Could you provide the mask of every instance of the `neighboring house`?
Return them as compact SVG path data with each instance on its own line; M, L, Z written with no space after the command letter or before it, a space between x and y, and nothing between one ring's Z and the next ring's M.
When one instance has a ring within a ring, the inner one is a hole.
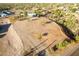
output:
M8 15L14 14L10 11L5 10L1 12L4 13Z
M79 10L76 10L76 13L79 14Z
M31 12L27 12L27 16L32 17L36 17L38 15L35 13Z
M0 17L4 17L8 15L4 13L0 13Z
M4 17L14 14L10 11L5 10L0 13L0 17Z

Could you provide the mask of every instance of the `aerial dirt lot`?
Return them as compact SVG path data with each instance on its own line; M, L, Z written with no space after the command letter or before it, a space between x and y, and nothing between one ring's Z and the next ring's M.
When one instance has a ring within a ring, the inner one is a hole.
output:
M62 41L67 38L68 38L63 32L60 26L54 22L52 22L48 19L44 17L41 17L36 19L31 20L33 19L21 21L17 21L12 25L11 26L8 31L6 35L2 38L0 38L0 49L1 47L0 51L0 55L23 55L23 53L27 54L27 52L28 52L33 48L36 46L38 46L37 49L37 52L42 50L47 47L53 42L52 46L50 47L52 47L57 43L60 41ZM42 44L39 46L38 45L41 43ZM42 43L40 42L44 42Z

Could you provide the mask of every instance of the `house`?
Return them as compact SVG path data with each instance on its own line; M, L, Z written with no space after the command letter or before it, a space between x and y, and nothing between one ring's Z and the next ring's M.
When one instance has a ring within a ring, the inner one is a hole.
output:
M4 13L8 15L10 15L15 14L13 12L6 10L2 11L2 13Z
M0 17L4 17L8 15L6 14L1 12L0 15Z
M14 13L10 11L5 10L0 12L0 17L4 17L14 14Z
M36 13L32 12L27 12L27 16L30 17L36 17L38 15Z
M79 13L79 10L77 10L76 13Z

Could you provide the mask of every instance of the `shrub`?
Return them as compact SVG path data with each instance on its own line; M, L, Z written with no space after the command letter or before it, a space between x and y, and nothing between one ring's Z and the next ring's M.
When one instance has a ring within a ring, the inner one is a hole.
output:
M78 41L79 41L79 35L76 35L75 39Z
M67 39L66 39L62 42L61 42L55 46L58 48L59 49L66 47L68 44L72 43Z
M64 47L62 43L60 43L55 46L59 49L60 49Z

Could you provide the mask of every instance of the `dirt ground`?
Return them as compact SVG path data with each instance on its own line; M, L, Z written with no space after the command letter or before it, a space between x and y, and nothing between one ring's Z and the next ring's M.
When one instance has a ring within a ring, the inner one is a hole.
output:
M0 51L0 55L23 55L23 52L28 52L32 49L30 48L35 48L35 46L39 46L37 48L37 52L42 50L43 49L47 47L53 42L55 43L51 45L53 46L59 42L62 41L68 37L62 32L62 31L60 26L54 22L52 22L48 19L44 17L39 17L41 18L33 19L29 19L22 21L18 21L13 24L9 29L9 30L6 35L2 38L0 38L0 49L1 47ZM41 44L40 45L40 46L37 45Z

